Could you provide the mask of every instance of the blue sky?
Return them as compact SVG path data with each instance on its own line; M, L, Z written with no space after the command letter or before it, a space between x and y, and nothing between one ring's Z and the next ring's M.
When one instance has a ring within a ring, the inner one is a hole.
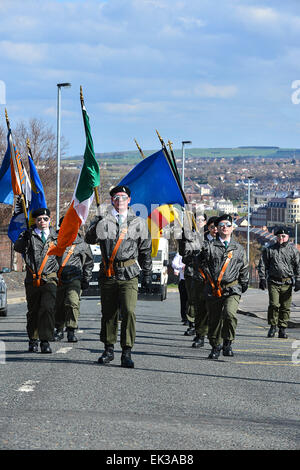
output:
M73 155L83 153L85 144L78 89L82 84L96 152L136 150L135 137L144 150L160 148L155 132L157 128L165 141L172 140L175 148L180 148L182 140L192 140L192 147L234 147L242 145L270 145L300 148L300 105L292 101L292 83L300 79L300 2L296 0L142 0L0 0L0 81L5 84L6 104L12 125L19 120L34 117L42 118L56 131L56 119L57 83L72 82L72 88L62 90L62 132L69 144L68 154ZM0 105L1 121L5 125L3 101Z

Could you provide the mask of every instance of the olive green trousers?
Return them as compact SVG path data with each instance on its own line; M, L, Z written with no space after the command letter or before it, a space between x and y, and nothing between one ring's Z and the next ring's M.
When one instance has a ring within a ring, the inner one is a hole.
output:
M80 279L76 279L68 283L58 285L57 290L56 302L55 321L55 328L62 329L66 326L68 328L78 329L78 321L80 314L80 305L81 283Z
M187 317L190 322L194 322L195 320L195 298L194 283L194 279L191 277L185 277L185 285L187 294L188 302Z
M220 345L223 339L224 340L234 341L237 324L237 312L240 300L240 296L235 294L227 297L223 297L219 298L215 297L207 297L208 319L208 338L211 346L214 347Z
M105 344L114 344L117 342L118 330L118 324L119 312L121 317L120 344L122 348L127 347L132 348L134 344L136 335L136 318L135 311L138 293L138 276L128 280L117 280L113 278L104 278L100 279L101 305L101 321L100 340Z
M55 314L55 307L57 287L57 282L56 278L49 278L45 284L35 288L33 285L25 283L25 287L27 304L27 332L29 339L38 339L42 341L53 341L54 324Z
M290 315L290 311L292 299L292 284L276 285L268 282L269 301L268 312L268 324L273 326L277 326L283 328L287 328Z

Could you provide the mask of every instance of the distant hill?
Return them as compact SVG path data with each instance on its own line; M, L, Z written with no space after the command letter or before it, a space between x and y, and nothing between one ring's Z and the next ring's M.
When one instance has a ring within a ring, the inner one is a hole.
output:
M188 158L251 158L300 158L300 149L285 149L274 146L241 146L234 148L185 148L185 157ZM124 151L122 152L98 153L95 154L97 159L105 162L131 164L138 163L141 159L140 151ZM80 155L76 155L65 157L62 160L73 161L81 160L84 156ZM174 153L176 158L180 159L182 154L182 149L174 149ZM147 157L159 150L142 150Z

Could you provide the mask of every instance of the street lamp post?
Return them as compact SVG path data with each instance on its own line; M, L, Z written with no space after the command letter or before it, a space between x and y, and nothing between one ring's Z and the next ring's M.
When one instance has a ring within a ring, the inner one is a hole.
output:
M247 236L247 260L249 264L250 258L250 208L251 204L250 197L250 182L252 178L254 177L250 176L248 178L248 217Z
M184 191L184 179L185 161L185 152L184 145L187 144L192 144L192 141L182 141L182 166L181 183L182 188Z
M58 83L57 86L58 93L57 96L57 167L56 190L56 229L60 228L59 227L59 214L60 192L60 169L61 149L61 137L60 133L61 129L61 120L60 116L61 104L61 88L66 87L68 88L71 87L71 83Z
M298 240L297 242L297 230L298 220L299 219L295 218L295 245L297 249Z

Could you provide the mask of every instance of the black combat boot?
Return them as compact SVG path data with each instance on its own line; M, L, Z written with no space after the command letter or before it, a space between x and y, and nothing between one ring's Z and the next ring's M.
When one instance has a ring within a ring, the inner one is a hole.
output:
M121 358L121 367L130 368L134 368L134 363L131 358L131 348L129 347L125 347L124 349L123 347Z
M204 346L204 337L196 336L194 339L194 341L192 345L193 348L199 348Z
M38 352L38 340L34 339L30 339L29 341L29 345L28 352L34 352L34 353Z
M232 357L234 355L232 349L231 345L231 341L229 340L224 340L223 345L223 356L227 356Z
M64 338L64 334L63 329L61 329L57 328L54 333L54 341L60 341Z
M193 336L195 333L195 328L194 323L189 321L189 326L185 332L184 333L185 336Z
M212 347L212 349L208 357L208 359L218 359L220 354L220 350L221 352L222 347L223 346L220 345Z
M114 360L114 346L112 345L105 345L105 349L101 356L99 357L98 362L100 364L104 365L108 364L112 361Z
M276 330L276 326L272 325L271 324L270 330L269 328L268 334L267 336L271 338L275 336Z
M288 337L287 332L286 334L286 329L283 327L279 327L278 338L282 338L287 339Z
M46 354L52 353L52 350L51 349L48 341L41 341L40 343L41 353Z
M67 327L67 338L68 342L72 342L74 343L78 341L77 337L75 335L75 329L70 327Z

